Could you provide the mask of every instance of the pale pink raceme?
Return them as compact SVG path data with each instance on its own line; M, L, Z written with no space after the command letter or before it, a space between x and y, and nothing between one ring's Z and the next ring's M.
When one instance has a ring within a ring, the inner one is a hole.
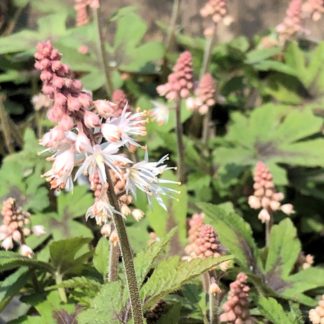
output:
M324 295L322 295L320 301L319 299L318 306L315 308L310 310L309 313L309 319L312 324L323 324L324 322Z
M233 18L230 16L228 14L227 0L207 0L207 1L200 11L201 16L206 19L209 18L211 19L211 25L210 23L206 29L205 27L204 34L207 37L211 37L214 32L216 25L222 21L223 22L225 26L229 26L233 21Z
M243 273L239 273L237 276L235 281L230 284L230 290L226 301L223 306L223 312L220 316L220 322L223 322L235 324L252 324L253 322L249 312L249 300L248 302L250 288L247 284L247 276Z
M253 184L254 191L253 195L249 196L248 201L251 208L256 209L261 209L261 210L258 216L262 223L266 223L270 221L272 213L279 210L288 215L294 213L293 205L289 204L281 204L281 202L284 198L284 194L276 192L271 172L263 162L259 161L256 166L254 172L254 186Z
M192 60L191 52L187 51L181 54L178 59L177 62L173 68L173 72L168 76L168 83L164 84L157 87L157 91L160 96L164 96L169 100L175 100L183 98L188 98L193 88Z
M159 179L160 174L169 169L164 163L166 156L157 162L142 161L135 164L125 156L124 149L129 151L137 145L137 137L146 135L146 127L147 117L146 112L133 112L127 109L127 100L125 94L120 90L114 93L112 102L105 100L92 101L92 94L84 90L80 81L73 78L70 69L61 62L61 56L48 40L39 44L35 56L36 61L35 67L41 72L40 76L43 83L42 91L52 100L53 105L48 112L48 117L57 124L49 132L45 134L41 142L52 155L49 160L53 161L52 168L44 174L53 189L59 190L64 188L70 190L73 184L72 177L75 167L78 167L74 179L87 177L95 196L95 203L89 208L86 218L94 218L99 226L108 223L114 213L123 216L131 214L131 210L128 206L132 203L132 198L128 193L135 193L136 187L143 191L148 195L153 195L164 208L162 196L178 192L164 185L175 182ZM118 197L119 208L110 206L107 196L107 190L113 190ZM134 219L140 219L143 215L138 211L134 211ZM110 188L108 184L111 180L115 188ZM122 212L116 212L118 208ZM110 180L106 179L109 174Z
M53 105L48 112L48 118L57 123L59 127L66 131L73 128L77 120L84 122L88 122L89 109L92 105L92 97L90 93L82 90L82 84L79 80L72 78L72 73L68 67L68 66L62 63L60 53L55 49L49 41L38 44L35 56L36 61L35 66L41 73L40 77L43 83L42 91L46 95L53 101ZM88 114L84 115L85 111Z
M30 225L30 214L19 207L17 207L16 202L14 198L7 198L3 203L1 213L3 217L2 221L2 225L0 227L0 235L1 247L6 250L10 250L14 248L15 243L21 247L20 253L24 256L30 257L33 255L33 251L25 243L25 238L33 233L37 236L45 234L45 230L43 226L39 225L36 225L31 228Z
M214 80L210 73L205 73L207 74L203 75L195 92L195 96L188 98L186 102L187 104L187 108L191 110L198 111L202 115L206 114L211 107L215 105L216 101L216 85Z
M324 13L324 0L307 0L302 7L303 11L304 12L306 16L310 16L311 17L313 21L317 21L321 19L321 18Z
M278 32L279 42L282 44L291 39L298 33L303 31L302 22L302 1L300 0L291 0L291 1L286 12L286 15L283 21L276 28L277 34Z

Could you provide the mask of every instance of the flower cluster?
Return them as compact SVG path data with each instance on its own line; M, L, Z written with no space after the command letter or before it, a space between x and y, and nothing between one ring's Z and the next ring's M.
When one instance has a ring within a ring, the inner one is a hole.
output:
M195 92L195 96L188 98L186 102L188 109L198 111L202 115L206 114L210 107L214 106L216 102L216 85L214 79L210 73L206 73L201 79Z
M184 51L179 57L174 67L173 66L173 71L168 77L168 83L164 84L157 87L157 91L160 96L164 96L169 100L176 100L182 98L188 98L193 88L192 58L190 51Z
M218 257L219 256L224 255L225 251L218 239L216 232L212 226L204 223L204 213L195 213L189 221L188 239L189 243L185 248L185 251L187 255L184 259L190 260L196 258ZM226 271L229 265L226 261L220 264L220 268L222 271Z
M243 273L239 273L237 276L235 281L230 284L230 290L226 301L223 306L223 312L220 316L220 321L223 322L237 324L242 323L249 324L253 322L250 316L249 309L248 301L250 288L247 284L247 276Z
M97 9L99 6L99 1L97 0L75 0L75 4L74 7L76 14L76 25L78 26L82 26L88 23L89 23L89 19L88 8Z
M3 203L1 213L3 218L2 220L2 224L0 227L0 235L1 247L6 250L10 250L14 248L14 242L20 246L20 253L24 256L32 257L33 253L32 249L24 243L27 236L31 235L32 233L37 236L41 235L45 233L44 227L40 225L30 226L30 214L19 207L17 207L16 202L14 198L7 198Z
M133 112L129 109L126 98L120 91L114 96L115 103L107 100L92 100L92 94L84 90L81 82L74 78L69 68L61 62L61 55L49 41L38 44L35 56L36 61L35 66L40 72L40 77L43 83L42 92L52 100L53 104L48 113L48 118L57 125L42 137L41 144L53 155L48 159L53 161L52 168L44 174L54 190L66 189L70 191L73 187L73 173L78 166L74 179L87 178L96 200L86 213L86 218L94 218L99 225L104 225L109 221L113 213L128 214L128 206L132 201L130 194L135 195L137 189L144 191L147 195L149 202L153 196L165 208L163 201L163 196L171 196L178 191L168 187L169 184L175 184L175 182L160 179L160 175L166 170L170 169L165 164L167 155L157 162L148 162L147 150L143 161L135 163L126 157L125 153L132 147L141 147L136 138L146 135L147 113L139 110ZM118 211L112 206L106 191L113 189L119 201ZM138 221L144 214L137 210L132 214ZM110 182L114 188L109 188Z
M284 199L284 195L280 192L276 192L271 172L268 168L263 162L259 161L256 166L254 173L254 193L249 197L248 202L251 208L256 209L261 209L258 216L262 223L266 223L270 221L272 213L279 210L288 215L292 214L294 212L292 204L285 204L281 205L281 201Z
M303 30L302 25L302 1L300 0L291 0L291 1L286 12L286 15L283 21L276 28L276 30L278 34L279 41L281 44L285 44L285 42L295 36L295 35Z
M212 32L212 31L219 22L223 21L224 24L228 26L232 23L233 19L228 14L227 1L225 0L208 0L205 5L204 5L200 11L201 16L204 18L210 17L214 26L206 28L204 32L205 36L211 36Z
M324 13L324 1L322 0L307 0L302 7L303 11L306 15L311 17L313 21L317 21L321 19L321 18Z
M309 311L309 319L312 324L322 324L324 321L324 295L322 295L317 307Z

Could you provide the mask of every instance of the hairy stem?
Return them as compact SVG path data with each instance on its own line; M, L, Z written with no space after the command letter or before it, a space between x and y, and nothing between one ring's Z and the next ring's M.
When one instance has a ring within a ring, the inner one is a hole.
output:
M104 35L102 27L100 20L100 4L98 8L94 10L94 15L96 26L97 26L98 42L99 51L102 67L104 71L105 79L106 91L108 96L111 96L113 91L112 72L109 66L108 61L108 57L105 45Z
M204 52L203 64L200 73L200 79L208 70L208 68L210 60L212 53L213 46L216 33L216 29L217 25L215 23L214 25L212 35L206 40L206 44ZM210 126L212 114L210 107L205 115L203 120L203 124L202 139L203 143L207 145L210 133Z
M217 311L219 300L219 294L216 294L216 295L209 290L211 289L208 289L209 311L209 323L212 324L218 324L218 316ZM209 288L212 283L217 283L218 285L218 282L216 274L214 271L209 271L208 274L209 284Z
M67 298L65 290L63 287L59 287L61 288L58 288L58 293L60 298L63 303L67 303ZM61 273L57 271L56 273L55 271L55 279L56 285L60 285L62 282L62 277Z
M118 246L113 244L114 243L110 242L110 246L109 263L108 282L115 281L116 281L118 277L118 268L119 262L120 250Z
M133 257L128 238L125 225L122 216L117 214L113 214L113 221L118 234L119 242L123 263L125 271L129 294L134 324L140 324L144 323L143 318L143 314L141 302L138 287L134 265L133 261ZM114 207L116 211L120 213L120 209L117 197L114 191L114 185L109 173L109 169L106 168L107 179L109 187L108 191L109 199L111 203Z
M183 129L181 119L181 99L178 99L176 103L176 129L177 143L178 157L177 166L178 178L179 182L184 183L186 182L186 173L185 169L184 152L183 133Z

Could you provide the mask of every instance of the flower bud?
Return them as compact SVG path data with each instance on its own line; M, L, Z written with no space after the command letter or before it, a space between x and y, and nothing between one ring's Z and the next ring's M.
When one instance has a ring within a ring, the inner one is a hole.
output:
M33 235L34 233L36 236L40 236L46 234L46 232L44 226L40 225L34 225L32 228Z
M133 218L137 221L140 221L144 216L144 212L142 210L138 209L133 209L132 214Z
M31 248L28 246L24 244L22 246L21 244L20 250L20 254L23 256L31 258L34 254Z

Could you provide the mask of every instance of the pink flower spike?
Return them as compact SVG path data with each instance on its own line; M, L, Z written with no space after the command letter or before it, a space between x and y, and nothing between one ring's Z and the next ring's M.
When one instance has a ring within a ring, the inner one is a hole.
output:
M169 100L174 100L182 98L188 98L193 87L192 61L192 57L190 51L184 51L179 57L171 73L168 78L168 83L164 84L157 87L157 91L160 96L164 96Z

